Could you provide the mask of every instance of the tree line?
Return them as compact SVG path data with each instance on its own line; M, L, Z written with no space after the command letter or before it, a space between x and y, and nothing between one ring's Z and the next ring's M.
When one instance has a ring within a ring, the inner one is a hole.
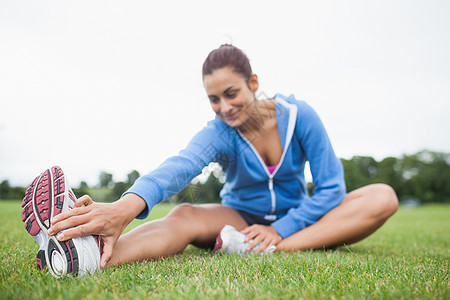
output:
M412 155L404 155L400 158L388 157L380 161L377 161L371 157L363 156L355 156L349 160L342 159L345 173L345 178L347 186L347 190L350 191L365 185L373 183L386 183L393 187L401 201L410 198L414 198L423 203L440 202L450 202L450 154L424 150Z
M424 150L412 155L404 155L400 158L392 157L388 157L378 161L369 156L355 156L350 159L341 159L343 165L347 191L351 191L369 184L378 183L384 183L390 185L395 190L400 201L413 199L422 203L435 203L450 202L450 154ZM219 193L223 185L216 172L210 174L210 175L205 183L190 184L171 200L175 202L187 202L200 203L207 199L211 202L220 202ZM314 185L311 181L307 185L310 196L313 195Z
M400 200L415 199L423 203L442 202L450 202L450 154L424 150L412 155L404 155L400 158L388 157L378 161L369 156L355 156L350 159L341 159L344 168L347 190L350 191L371 183L386 183L393 187ZM220 202L219 193L224 183L224 175L218 167L214 165L206 180L202 182L195 180L178 193L166 201L177 203L187 202L192 203ZM113 201L119 198L134 182L140 175L138 171L134 170L127 174L127 180L115 182L112 174L102 171L99 175L99 183L93 187L89 187L87 183L82 181L78 188L73 188L74 192L78 197L88 193L96 201ZM22 199L27 187L11 187L8 180L3 180L0 184L0 199ZM314 188L314 183L308 183L308 189L311 195Z

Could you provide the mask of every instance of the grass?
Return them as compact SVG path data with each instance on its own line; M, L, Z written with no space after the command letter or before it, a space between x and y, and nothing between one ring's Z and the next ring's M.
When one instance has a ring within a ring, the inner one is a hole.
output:
M278 253L263 256L257 255L216 255L209 251L188 247L181 255L156 261L141 262L108 269L98 274L81 278L70 276L57 280L47 273L38 271L35 266L37 245L24 229L20 217L20 202L0 201L0 299L21 299L50 298L55 299L104 298L113 299L146 298L181 298L198 299L202 298L291 299L341 298L434 299L450 299L449 271L450 205L429 205L411 209L402 208L387 224L369 238L357 244L328 251L311 251L292 253ZM149 218L162 218L170 209L171 205L158 205ZM138 225L144 221L134 220L129 229Z

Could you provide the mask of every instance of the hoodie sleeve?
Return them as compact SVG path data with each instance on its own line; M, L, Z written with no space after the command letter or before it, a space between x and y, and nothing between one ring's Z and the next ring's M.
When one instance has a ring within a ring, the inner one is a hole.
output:
M221 152L222 145L217 137L217 122L211 121L207 126L194 136L185 149L180 151L178 155L169 158L153 171L137 179L133 186L122 195L123 196L128 193L133 193L143 198L147 205L146 208L135 218L142 219L147 217L153 206L179 192L197 176L202 172L203 168L211 162L216 160L216 158Z
M312 197L305 197L299 206L290 209L286 215L273 223L272 225L283 238L301 230L310 225L314 224L326 213L340 204L346 194L346 190L343 167L341 162L336 156L326 131L318 115L309 105L304 102L298 102L299 104L295 134L300 142L309 162L315 188Z

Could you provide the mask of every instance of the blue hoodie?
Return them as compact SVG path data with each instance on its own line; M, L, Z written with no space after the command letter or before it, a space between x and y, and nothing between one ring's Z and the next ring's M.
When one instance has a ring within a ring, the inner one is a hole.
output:
M226 182L220 193L223 205L255 214L273 222L272 225L283 238L287 237L318 221L323 215L338 205L346 195L346 191L342 164L335 154L325 129L317 114L306 102L296 100L293 95L287 97L279 94L275 95L277 124L283 151L281 159L272 175L257 151L239 130L231 127L217 117L193 137L188 146L177 155L169 158L153 171L139 178L126 193L135 193L146 201L147 208L136 217L145 218L155 204L179 192L211 162L218 162L222 167L226 175ZM308 159L315 187L312 197L309 197L304 177L304 166Z

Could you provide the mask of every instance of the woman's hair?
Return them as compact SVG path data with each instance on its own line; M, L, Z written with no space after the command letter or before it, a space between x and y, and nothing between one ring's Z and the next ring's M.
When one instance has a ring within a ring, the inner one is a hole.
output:
M252 71L249 60L244 52L238 48L232 45L227 44L223 44L218 48L210 52L203 65L202 72L202 78L207 75L212 74L216 70L225 67L231 67L233 71L241 75L248 81L251 77Z

